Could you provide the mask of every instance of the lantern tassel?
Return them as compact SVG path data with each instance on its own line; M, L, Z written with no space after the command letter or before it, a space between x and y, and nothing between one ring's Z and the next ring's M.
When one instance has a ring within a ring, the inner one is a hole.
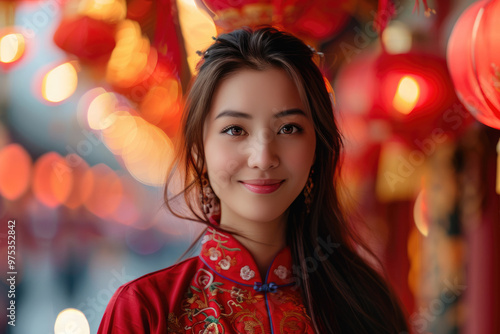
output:
M434 9L429 8L427 1L428 0L422 0L424 6L425 12L425 16L428 17L432 14L436 14L436 10ZM416 0L415 3L415 5L413 11L414 13L415 11L419 12L420 8L420 0Z
M497 150L497 175L496 190L497 194L499 194L500 196L500 138L499 140L496 148Z

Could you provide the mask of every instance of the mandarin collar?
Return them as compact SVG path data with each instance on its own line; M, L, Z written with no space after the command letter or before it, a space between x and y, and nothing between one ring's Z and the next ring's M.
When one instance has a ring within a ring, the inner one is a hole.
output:
M257 287L262 285L269 286L272 282L276 287L293 285L292 272L292 261L290 247L286 246L277 253L267 271L266 277L260 277L260 273L254 259L249 251L231 234L226 232L222 232L212 227L208 227L201 241L202 245L199 257L214 273L233 282L248 286L252 286L259 291ZM210 218L210 222L215 225L220 225L216 218Z

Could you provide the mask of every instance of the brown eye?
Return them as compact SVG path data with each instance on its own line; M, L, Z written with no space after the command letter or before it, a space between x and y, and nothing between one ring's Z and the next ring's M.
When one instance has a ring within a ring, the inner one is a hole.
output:
M222 132L227 134L231 136L241 136L243 132L243 129L237 126L231 126L231 127L224 129Z
M292 134L298 132L300 132L302 129L299 127L295 125L291 124L288 124L282 127L280 132L282 132L284 134ZM298 130L296 131L294 131L294 128Z

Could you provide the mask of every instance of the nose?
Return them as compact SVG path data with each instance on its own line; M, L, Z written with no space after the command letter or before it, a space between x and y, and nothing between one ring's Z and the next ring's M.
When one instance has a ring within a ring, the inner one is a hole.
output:
M250 168L258 168L262 170L266 170L272 168L276 168L279 164L279 158L277 152L275 148L275 144L273 140L268 140L264 141L260 140L262 141L257 141L252 145L248 159L248 164Z

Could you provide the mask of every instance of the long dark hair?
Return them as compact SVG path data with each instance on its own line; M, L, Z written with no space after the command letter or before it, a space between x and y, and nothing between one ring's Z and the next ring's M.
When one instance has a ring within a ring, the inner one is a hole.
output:
M198 200L205 163L203 140L203 128L217 83L230 74L242 69L262 70L273 67L285 70L296 85L304 105L312 114L316 136L316 158L313 177L313 200L308 214L304 201L304 195L300 194L289 207L286 237L292 252L296 282L301 291L304 303L317 331L321 333L399 333L407 330L405 317L395 295L380 274L369 265L356 251L360 247L372 254L353 230L343 210L339 194L340 159L343 146L341 135L335 121L332 101L325 84L324 77L314 61L315 51L292 35L269 26L262 26L255 29L246 27L220 36L206 51L197 67L198 73L192 82L185 103L181 136L178 141L177 159L169 171L165 192L165 204L175 216L204 223L212 227L207 216L200 209ZM176 212L174 201L182 194L192 216L187 217ZM182 176L183 187L180 193L170 197L169 184L173 183L174 173Z

